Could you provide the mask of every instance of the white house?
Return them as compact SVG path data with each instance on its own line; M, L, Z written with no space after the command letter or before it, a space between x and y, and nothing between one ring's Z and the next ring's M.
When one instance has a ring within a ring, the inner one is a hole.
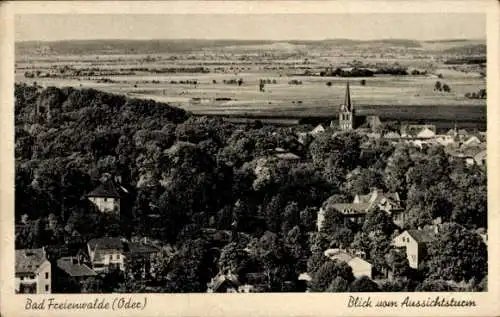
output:
M427 244L431 242L435 239L434 233L430 231L426 230L406 230L397 236L393 239L392 244L397 247L405 248L410 267L416 269L423 259L425 258L427 250Z
M99 186L85 196L103 213L113 213L120 214L121 200L123 195L129 192L122 186L118 184L115 180L111 179L111 176L107 176L102 182Z
M116 237L105 237L90 240L87 244L91 264L94 271L98 273L105 273L113 268L117 268L123 272L125 269L125 242L123 239Z
M45 294L50 294L52 290L51 285L51 264L47 259L45 251L42 247L38 249L20 249L15 251L15 292L18 293Z

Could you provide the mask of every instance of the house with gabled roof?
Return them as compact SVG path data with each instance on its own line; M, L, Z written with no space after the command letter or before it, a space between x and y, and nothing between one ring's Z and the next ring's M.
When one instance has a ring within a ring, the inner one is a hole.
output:
M407 258L409 262L409 266L414 269L418 269L419 264L424 260L427 254L428 244L433 242L436 238L436 231L427 230L423 229L409 229L411 230L406 230L394 238L392 242L393 246L406 249Z
M128 192L124 187L120 185L118 181L112 178L110 174L105 174L102 180L100 185L86 195L87 198L103 213L111 213L120 214L121 204L122 199Z
M239 280L237 275L230 272L223 273L219 272L207 285L207 293L237 293L239 288L241 284Z
M62 257L57 260L54 272L53 288L55 293L81 293L83 284L85 281L96 278L98 274L85 263L84 263L77 257L68 256L66 257Z
M126 240L119 237L102 237L104 238L91 239L87 244L88 248L88 252L92 266L92 269L98 273L106 273L114 268L124 271L125 269L125 262Z
M140 242L132 242L120 237L104 237L90 240L87 244L90 261L92 265L92 269L98 273L106 273L113 269L118 269L125 272L125 263L126 258L141 258L143 263L142 271L141 274L144 275L151 271L151 266L150 264L154 257L160 253L160 248L152 245Z
M52 280L51 264L48 260L44 248L38 248L36 249L21 249L15 250L15 292L18 293L43 294L50 294L52 291L52 287L51 278Z
M342 261L348 264L352 268L353 274L356 278L363 276L368 276L371 280L372 276L372 271L373 267L372 264L360 257L350 253L345 250L339 249L327 249L324 253L325 256L332 260Z
M336 203L328 199L319 210L317 220L318 231L321 231L322 225L324 221L325 213L328 208L333 208L345 216L345 218L356 223L362 224L365 220L366 214L372 210L379 209L388 213L396 225L401 226L404 222L404 208L402 207L400 198L398 193L385 193L381 190L376 188L372 188L371 192L367 194L356 194L352 203Z
M470 137L466 139L463 143L463 145L468 146L477 146L481 144L481 142L477 136L470 136Z
M425 124L419 125L413 124L409 124L411 125L405 125L401 126L401 137L409 139L427 139L432 138L436 136L436 129L435 125Z
M445 149L446 153L450 156L450 161L457 160L462 160L467 166L471 166L475 165L482 166L486 164L486 157L487 153L486 149L484 145L480 145L478 146L463 146L459 148L449 148Z

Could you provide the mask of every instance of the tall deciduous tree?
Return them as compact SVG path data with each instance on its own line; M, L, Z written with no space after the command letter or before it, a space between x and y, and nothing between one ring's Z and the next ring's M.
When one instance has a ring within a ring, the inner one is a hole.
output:
M487 273L487 250L486 246L479 235L466 229L462 226L455 223L446 223L435 241L429 245L429 257L428 264L430 276L447 280L453 280L459 282L464 280L467 281L473 278L480 281Z

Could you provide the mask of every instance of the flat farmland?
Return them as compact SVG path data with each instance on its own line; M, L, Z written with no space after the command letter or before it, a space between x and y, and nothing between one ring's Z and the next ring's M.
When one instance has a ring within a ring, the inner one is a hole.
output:
M191 74L157 75L150 74L126 76L106 76L113 82L107 83L97 82L100 77L92 77L84 79L48 78L27 79L19 75L16 81L30 83L37 81L38 85L63 87L68 86L90 88L127 95L133 97L151 99L175 105L198 114L220 114L235 115L254 114L271 116L289 114L293 116L329 116L337 112L337 106L343 102L347 80L350 84L353 103L359 106L360 110L371 105L398 106L485 106L485 100L467 99L463 96L468 92L475 92L486 87L484 78L456 74L442 79L428 76L395 76L360 78L350 78L303 76L281 76L270 73L240 73L236 75L224 74ZM433 90L437 80L450 86L451 92L447 93ZM259 91L259 79L268 79L277 84L265 84L263 92ZM224 84L223 81L236 80L241 78L243 82L241 86L234 84ZM179 83L186 81L197 81L196 85ZM303 84L289 84L293 80L299 81ZM366 85L361 85L362 79L366 80Z
M465 95L485 89L484 64L445 64L449 58L463 58L469 56L472 46L483 57L485 48L482 41L419 42L411 41L359 41L342 40L283 43L260 42L250 43L239 42L167 41L162 42L138 41L107 41L39 43L23 43L16 46L16 82L46 86L92 88L136 98L151 99L183 108L196 114L250 117L279 117L284 118L333 117L344 98L346 82L350 81L352 100L359 113L394 118L405 118L485 121L486 99L466 99ZM404 67L409 74L417 71L424 75L378 75L372 77L331 77L319 75L329 69L352 69L357 67L371 69ZM450 92L435 91L434 87L437 81L450 87ZM262 92L259 88L260 79L267 80Z

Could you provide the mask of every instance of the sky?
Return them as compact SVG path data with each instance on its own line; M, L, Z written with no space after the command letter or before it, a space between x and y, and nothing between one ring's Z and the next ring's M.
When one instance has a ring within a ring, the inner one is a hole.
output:
M35 14L15 15L15 33L16 41L52 41L78 39L236 39L249 40L253 39L270 40L314 40L344 38L364 40L381 39L404 39L427 40L450 39L486 39L486 15L479 13L406 13L332 14L323 14L166 14L150 15L140 14Z

